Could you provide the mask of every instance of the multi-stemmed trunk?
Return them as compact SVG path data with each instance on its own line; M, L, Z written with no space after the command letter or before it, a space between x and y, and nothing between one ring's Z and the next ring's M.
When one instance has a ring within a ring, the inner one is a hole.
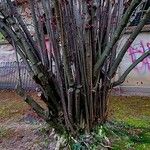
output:
M108 97L113 87L114 87L122 83L133 68L146 57L150 55L150 51L148 51L136 60L121 76L118 80L113 82L114 77L118 67L127 50L143 27L145 23L150 16L150 7L146 12L136 28L131 34L129 38L117 55L117 43L125 31L125 29L129 24L131 15L134 12L141 2L141 0L132 0L127 9L123 7L123 2L122 0L117 3L105 0L99 1L88 0L84 1L78 0L56 0L52 1L46 0L41 0L42 7L34 0L29 0L29 6L32 14L35 37L33 38L17 10L16 6L9 0L0 2L0 31L9 42L14 46L16 51L20 56L26 65L29 73L33 79L39 86L42 93L41 98L48 108L45 111L32 97L28 95L22 87L20 82L17 87L18 94L22 96L27 103L43 118L54 127L57 132L61 134L67 131L69 133L73 136L77 136L82 133L89 132L97 125L105 123L107 116ZM41 14L42 10L44 13L45 24L47 31L47 36L49 41L50 53L46 48L43 26L43 22L40 21ZM124 14L122 9L126 10Z

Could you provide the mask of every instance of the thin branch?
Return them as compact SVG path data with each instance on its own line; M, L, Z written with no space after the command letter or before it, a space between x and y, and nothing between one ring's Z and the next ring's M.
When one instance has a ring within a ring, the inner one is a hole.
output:
M141 3L141 0L132 0L131 4L130 5L126 11L122 19L115 32L112 38L112 39L107 45L103 53L102 52L102 56L99 58L98 59L94 67L94 74L96 75L97 72L100 67L101 69L101 67L109 54L110 54L111 51L116 42L118 41L120 37L122 32L126 26L129 20L131 15L136 7Z
M26 94L24 90L20 87L18 85L17 89L17 93L22 97L23 97L24 101L29 104L34 111L41 117L46 120L48 119L48 117L45 112L45 111L33 98Z
M62 4L62 2L58 2L58 6L56 4L57 4L57 2L55 2L55 4L56 6L54 6L59 8L57 14L58 12L58 17L60 14L60 20L57 21L59 21L58 24L60 24L60 30L61 30L60 32L62 48L63 56L64 69L66 73L69 85L71 88L74 84L74 80L71 68L71 61L69 59L69 52L67 40L67 36L65 35L67 35L65 31L65 22L64 20L65 14L64 10L62 10L61 6L66 4Z
M141 31L147 20L148 18L149 20L150 14L150 6L149 8L146 12L144 16L136 28L130 36L126 43L125 43L123 47L119 53L113 65L113 67L112 65L109 73L109 76L112 77L112 76L116 71L125 54L128 49L135 39L139 33Z
M16 59L18 72L19 82L20 83L18 83L21 88L22 86L22 81L21 76L21 72L19 64L19 60L17 50L17 46L13 40L12 39L12 43L15 50Z
M132 64L130 66L121 76L118 80L119 81L114 81L116 82L112 83L112 87L118 86L119 85L125 81L125 79L127 76L132 70L133 68L134 70L134 67L144 60L144 59L150 55L150 50L146 52L141 56Z
M74 92L73 88L69 88L67 93L68 99L68 115L71 123L73 123L73 98Z
M31 12L32 17L34 25L35 31L36 39L39 45L39 50L41 58L41 59L44 65L45 60L44 59L43 48L42 50L43 46L42 48L41 34L38 27L39 27L39 25L36 14L35 8L34 4L35 6L35 0L29 0L29 1Z
M16 8L11 1L12 0L7 0L7 2L10 8L11 12L16 18L18 22L23 30L27 37L27 38L31 44L31 45L34 49L34 51L39 58L38 52L39 53L38 47L35 45L35 41L33 40L32 36L27 28L26 24L24 22L21 17L21 16L18 12Z
M30 65L30 63L29 63L27 58L25 54L22 52L21 47L19 47L18 43L17 46L17 52L21 57L25 63L27 67L27 69L32 78L34 75L34 73ZM6 32L6 30L3 30L1 27L0 30L1 34L2 33L6 40L8 40L9 43L12 44L11 42L13 41L11 40L12 38L12 36L10 36L11 34ZM9 34L10 37L8 37Z

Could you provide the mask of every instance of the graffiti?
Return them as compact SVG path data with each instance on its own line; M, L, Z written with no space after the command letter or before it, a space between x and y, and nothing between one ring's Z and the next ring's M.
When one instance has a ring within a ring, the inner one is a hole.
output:
M128 50L129 55L131 59L131 63L135 62L141 55L148 51L150 51L150 42L145 43L141 41L140 42L132 45L130 47ZM139 73L145 73L149 71L150 73L150 56L146 58L133 69Z

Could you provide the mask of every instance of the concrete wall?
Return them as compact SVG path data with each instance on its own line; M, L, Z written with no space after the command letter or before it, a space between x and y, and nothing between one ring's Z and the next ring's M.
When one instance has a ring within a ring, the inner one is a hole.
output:
M150 56L146 58L133 69L127 77L125 81L122 85L121 87L123 91L127 93L128 92L134 93L140 95L138 94L145 95L150 95ZM126 54L121 63L119 68L117 77L119 77L133 62L145 52L150 50L150 32L143 32L139 34L133 43L128 50ZM120 41L118 47L117 51L119 52L125 42L128 38L130 34L125 34Z
M117 93L121 94L130 95L146 95L150 96L150 57L146 57L145 60L135 67L127 77L124 83L118 88ZM133 62L146 51L150 50L150 33L146 32L143 32L138 35L138 36L128 50L125 56L120 65L116 79L129 67L132 63ZM16 60L15 53L15 51L11 45L1 45L0 48L0 63L3 62L12 62ZM129 34L125 34L118 44L118 48L117 50L119 53L119 51L122 47L129 36ZM48 41L46 42L47 48L49 51L49 45Z
M6 45L0 45L0 63L3 62L12 62L16 61L16 56L14 48L9 44L4 44Z

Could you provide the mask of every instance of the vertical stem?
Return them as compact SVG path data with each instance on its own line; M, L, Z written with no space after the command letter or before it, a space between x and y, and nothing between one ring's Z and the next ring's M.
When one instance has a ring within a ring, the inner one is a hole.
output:
M75 112L76 117L75 117L78 124L80 120L81 106L80 102L81 104L80 100L80 96L81 92L80 94L81 91L78 89L76 89L75 94L75 110L76 114Z
M19 87L22 87L22 82L20 69L19 62L19 60L17 52L17 46L16 46L14 41L12 39L13 47L15 48L15 52L17 64L18 71L19 83Z
M74 96L72 95L74 95L74 91L73 88L69 88L68 91L67 96L68 94L68 115L71 123L73 123L73 100Z

